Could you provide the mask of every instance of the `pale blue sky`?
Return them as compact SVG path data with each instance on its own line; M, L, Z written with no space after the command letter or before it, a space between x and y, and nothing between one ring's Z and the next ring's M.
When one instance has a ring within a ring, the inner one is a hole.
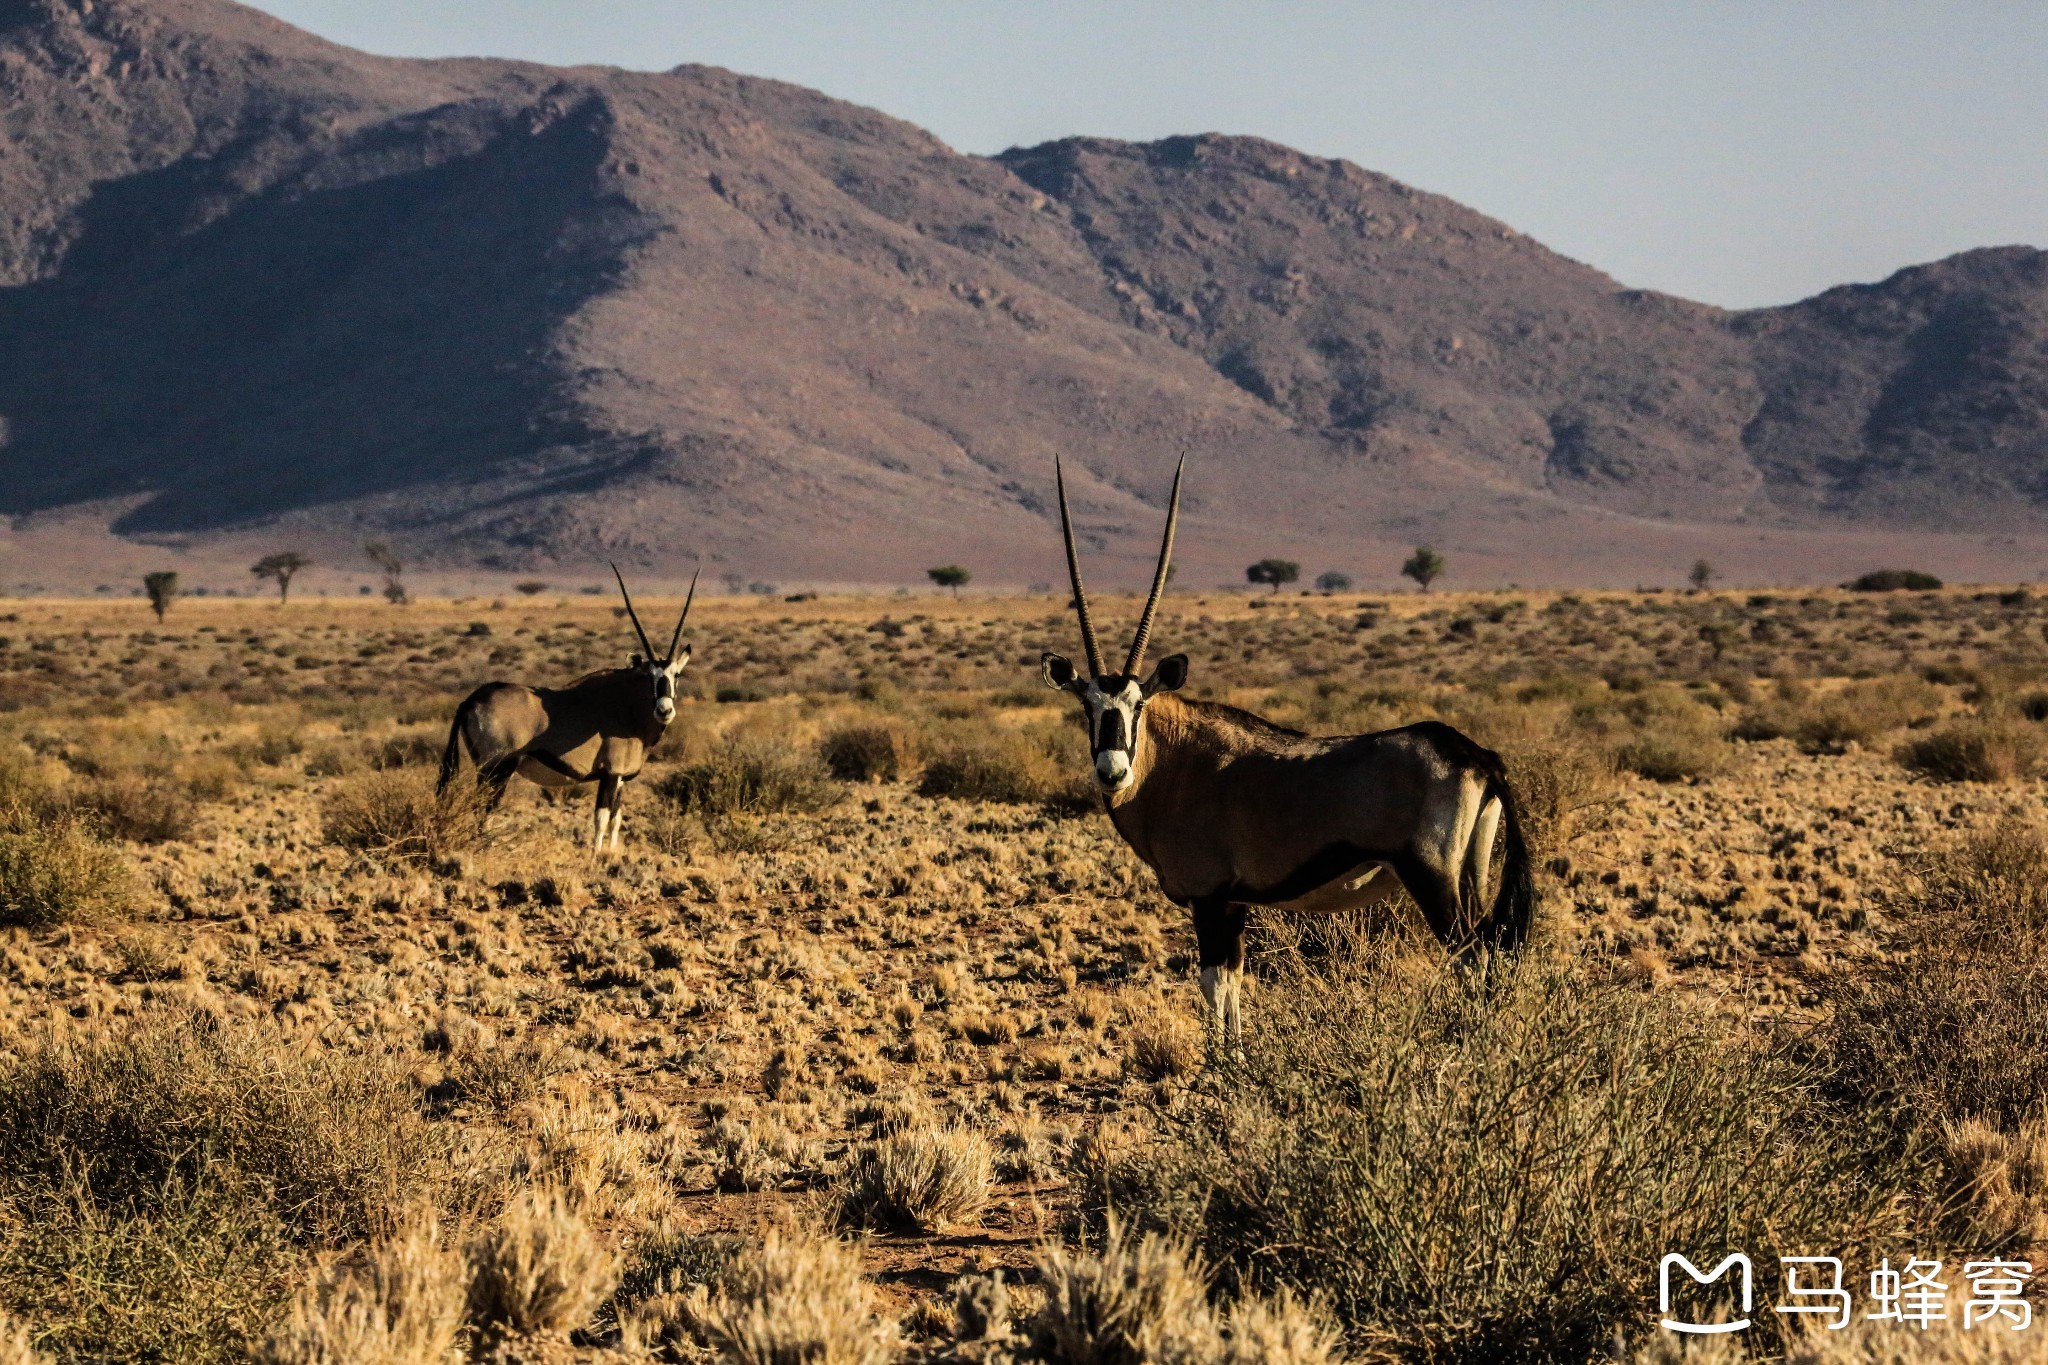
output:
M2028 0L1973 3L1357 3L1083 3L1079 0L700 4L660 0L265 0L259 7L338 42L391 55L484 55L657 69L696 61L796 82L920 123L962 151L984 153L1076 133L1139 139L1196 131L1258 134L1321 155L1339 156L1470 204L1624 281L1733 307L1780 302L1978 245L2048 242L2048 6Z

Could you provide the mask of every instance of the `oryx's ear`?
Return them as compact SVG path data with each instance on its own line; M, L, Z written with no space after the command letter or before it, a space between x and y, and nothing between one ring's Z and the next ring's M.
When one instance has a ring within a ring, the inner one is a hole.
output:
M638 653L633 653L630 658L629 667L636 668L640 667L644 663L642 656Z
M668 662L667 669L671 676L681 672L688 663L691 655L691 646L686 643L681 646Z
M1047 652L1042 655L1042 679L1048 687L1058 690L1066 690L1074 687L1077 680L1077 673L1071 661L1059 654Z
M1140 685L1143 695L1149 696L1155 693L1176 691L1184 685L1188 675L1189 659L1185 653L1178 653L1160 660L1151 676Z

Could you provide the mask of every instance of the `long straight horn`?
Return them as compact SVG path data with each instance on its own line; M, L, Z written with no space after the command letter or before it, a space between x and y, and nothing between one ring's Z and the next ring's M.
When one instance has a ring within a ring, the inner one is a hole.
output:
M643 649L645 657L651 660L655 657L650 644L631 601L630 594L624 583L622 575L614 562L611 566L621 589L627 611Z
M1094 632L1078 560L1077 550L1065 491L1061 463L1056 455L1056 480L1067 564L1088 663L1093 677L1106 676L1102 655Z
M1184 453L1177 466L1159 558L1149 596L1144 607L1123 673L1127 677L1136 677L1142 667L1155 614L1168 577L1177 521L1180 490L1185 458Z
M694 598L694 591L702 571L700 563L694 574L681 615L676 626L666 658L668 660L674 660L676 650Z

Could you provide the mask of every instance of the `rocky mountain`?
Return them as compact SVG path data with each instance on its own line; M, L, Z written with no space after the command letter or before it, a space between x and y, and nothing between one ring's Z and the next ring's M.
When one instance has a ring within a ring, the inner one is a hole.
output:
M341 544L379 533L431 561L515 568L616 557L670 570L698 555L754 573L882 582L952 558L1018 581L1057 574L1049 499L1052 455L1065 454L1084 534L1118 577L1143 571L1173 457L1192 452L1185 562L1223 573L1244 554L1435 538L1538 578L1576 553L1675 556L1674 527L1786 536L2048 530L2048 255L2022 246L1975 252L1782 308L1737 314L1623 286L1463 206L1353 166L1248 138L1074 139L985 158L958 154L918 128L810 91L699 66L663 73L373 57L325 42L227 0L0 0L0 509L19 528L82 513L126 538L192 546L255 536Z

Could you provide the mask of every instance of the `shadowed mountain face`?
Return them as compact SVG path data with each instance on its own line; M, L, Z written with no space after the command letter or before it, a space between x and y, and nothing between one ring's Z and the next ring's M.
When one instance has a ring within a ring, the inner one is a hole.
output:
M1470 210L1355 167L1246 138L1190 137L1143 146L1082 138L985 158L958 155L915 127L790 86L694 67L664 74L374 58L329 44L225 0L0 0L0 512L19 515L120 496L124 534L205 536L257 526L309 535L394 534L425 558L513 567L614 555L669 566L697 553L795 574L887 579L947 558L1038 565L1047 546L1051 455L1068 455L1081 530L1093 549L1143 563L1173 456L1195 451L1188 518L1220 555L1271 544L1500 526L1544 536L1598 513L1710 523L2048 527L2048 256L2023 247L1976 252L1780 309L1734 314L1620 286Z

